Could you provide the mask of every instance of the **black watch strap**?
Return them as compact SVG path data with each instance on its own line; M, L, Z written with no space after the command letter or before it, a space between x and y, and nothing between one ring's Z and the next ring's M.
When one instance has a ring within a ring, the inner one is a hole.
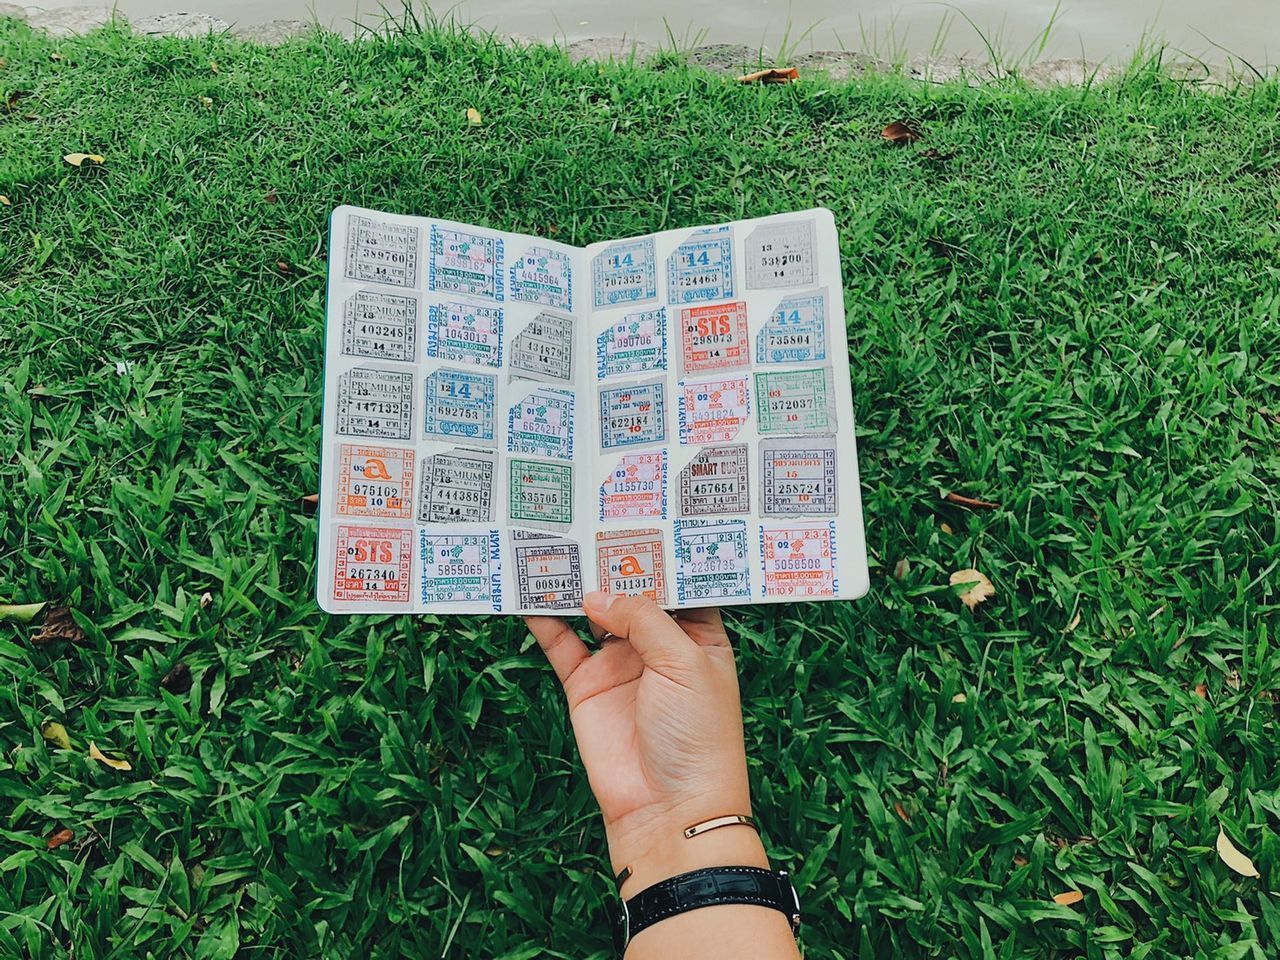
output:
M679 875L652 885L621 904L614 922L614 942L620 956L632 938L648 927L668 917L704 907L723 904L747 904L773 908L786 915L794 932L800 925L799 901L787 871L774 872L756 867L728 866L706 868Z

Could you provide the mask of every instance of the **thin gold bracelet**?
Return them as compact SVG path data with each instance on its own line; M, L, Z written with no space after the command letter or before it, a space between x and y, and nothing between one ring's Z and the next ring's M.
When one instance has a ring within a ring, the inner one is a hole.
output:
M734 814L717 817L696 823L684 829L683 833L684 839L691 839L699 835L722 827L738 825L749 826L759 834L760 829L756 820L748 815L738 815ZM615 878L615 885L618 890L632 874L632 869L628 864Z

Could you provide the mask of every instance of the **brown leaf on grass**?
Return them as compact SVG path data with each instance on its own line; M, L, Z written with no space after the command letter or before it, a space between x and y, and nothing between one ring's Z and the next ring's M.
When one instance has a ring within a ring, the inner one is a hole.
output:
M1245 877L1259 878L1260 874L1251 859L1237 848L1225 833L1221 825L1216 844L1216 850L1221 860L1233 871Z
M39 629L31 638L33 644L42 645L61 640L77 643L82 642L85 638L84 632L72 615L70 608L63 606L49 608Z
M988 578L976 569L969 568L954 572L950 577L950 584L956 591L958 597L966 607L972 610L978 605L996 593L994 586Z
M1066 906L1072 905L1080 902L1084 900L1084 894L1078 890L1071 890L1055 895L1053 899L1055 903Z
M904 579L910 572L910 564L908 558L901 558L895 565L893 573L893 577L898 580Z
M9 198L4 195L0 195L0 205L7 206L11 206L12 204Z
M209 67L212 73L216 74L220 74L220 69L219 65L217 61L210 61Z
M27 91L19 90L15 90L8 95L5 104L5 112L12 113L16 112L21 99L29 95Z
M104 156L97 154L71 153L63 156L64 161L69 164L76 167L80 167L87 163L91 165L99 165L105 162Z
M1238 670L1233 669L1225 675L1225 684L1231 689L1236 691L1240 690L1242 684L1242 680Z
M1207 683L1201 682L1194 687L1194 694L1201 699L1207 699Z
M300 497L300 503L304 514L310 515L316 513L318 508L318 494L312 494Z
M201 596L199 602L202 609L206 609L213 604L213 598L212 592L206 591Z
M278 201L278 196L276 191L272 188L264 197L265 202L274 206Z
M47 839L46 844L48 850L54 850L74 840L75 836L75 832L68 828L64 828L55 832Z
M1013 857L1013 862L1015 866L1020 868L1029 865L1029 860L1025 857L1019 854Z
M178 662L166 672L159 682L162 688L173 694L186 693L192 687L192 679L189 666L182 662Z
M466 118L469 125L483 125L483 119L481 113L476 109L470 106L466 111Z
M953 535L954 531L952 527L947 523L943 522L939 527L942 532L948 535Z
M969 509L999 509L1001 505L997 503L967 496L951 491L941 491L941 498L947 501Z
M276 263L277 270L282 274L287 275L291 273L292 269L291 264L285 260L278 260Z
M91 741L89 747L89 757L117 771L128 771L132 770L131 765L127 759L108 757Z
M1071 633L1078 627L1081 621L1082 617L1081 611L1077 610L1073 618L1064 630L1063 633Z
M964 692L958 692L952 696L952 702L960 704L967 703L967 694Z
M775 67L749 73L738 77L737 81L744 84L751 83L789 83L799 79L799 73L797 67Z
M922 138L920 131L905 120L891 123L884 127L881 133L882 138L894 144L905 144L914 142Z
M62 724L54 721L47 721L41 724L41 734L44 740L60 749L65 750L71 749L71 744L68 733Z
M900 801L894 803L894 807L895 811L901 820L905 823L910 824L910 818L902 803Z

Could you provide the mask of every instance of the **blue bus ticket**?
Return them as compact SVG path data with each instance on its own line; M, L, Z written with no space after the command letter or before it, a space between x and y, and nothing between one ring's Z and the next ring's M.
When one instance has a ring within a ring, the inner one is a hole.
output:
M566 253L548 248L535 246L530 248L512 264L510 272L510 299L544 305L572 312L572 269L570 256Z
M667 437L666 420L665 379L657 379L648 381L611 387L601 387L599 393L599 411L601 426L601 449L664 443Z
M469 440L492 443L494 439L496 380L494 375L450 369L437 370L425 379L425 399L424 434L428 437L464 438Z
M651 301L657 299L656 268L656 250L654 238L650 236L611 244L595 256L592 262L593 302L595 308L609 307Z
M727 225L698 231L672 253L667 262L668 286L668 300L673 303L686 303L730 299L734 297L733 250L732 232Z
M782 300L757 335L756 363L796 363L826 361L827 357L827 289L789 295Z

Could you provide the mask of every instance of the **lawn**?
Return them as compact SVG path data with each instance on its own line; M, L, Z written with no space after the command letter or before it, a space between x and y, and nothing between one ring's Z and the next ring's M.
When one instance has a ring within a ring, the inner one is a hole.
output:
M799 876L808 958L1276 958L1280 949L1280 87L1274 82L1200 93L1143 64L1108 86L1033 91L1016 80L976 88L874 76L846 85L743 86L663 59L657 67L574 65L552 48L516 50L434 28L355 43L317 35L272 51L223 39L145 40L119 31L60 41L0 22L0 465L0 600L70 605L83 637L35 643L38 624L0 623L0 957L472 957L608 957L603 839L553 677L517 619L326 617L311 599L316 523L299 498L317 490L326 215L344 202L554 236L574 243L820 205L833 209L840 229L872 588L862 601L734 611L755 794L773 858ZM970 612L947 577L970 566L992 578L997 594ZM1231 871L1214 850L1220 827L1262 872L1259 880ZM893 120L915 123L924 139L895 147L879 134ZM87 757L89 742L132 765L124 772ZM939 498L947 490L1000 505L976 510ZM41 735L49 720L64 725L71 749ZM77 169L61 158L74 151L104 156Z

